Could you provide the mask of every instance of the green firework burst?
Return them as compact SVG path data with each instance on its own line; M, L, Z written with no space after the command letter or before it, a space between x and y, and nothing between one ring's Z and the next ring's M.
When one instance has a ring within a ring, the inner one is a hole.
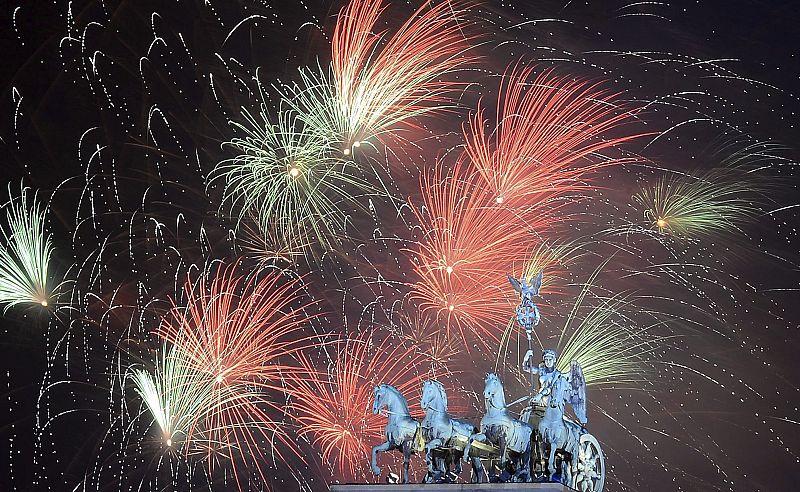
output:
M36 192L31 193L31 188L22 187L19 195L15 195L9 186L9 201L6 205L6 223L0 223L0 285L0 304L5 304L5 310L17 305L38 305L46 307L52 303L55 296L57 287L51 278L49 265L53 252L51 237L45 230L45 218L46 210L38 201Z
M755 203L760 189L760 183L753 174L734 169L723 168L695 174L675 174L662 177L656 184L643 189L632 198L642 209L646 221L654 228L663 233L668 233L683 237L697 237L739 230L740 226L758 215L760 211Z
M329 140L319 132L308 131L293 111L279 111L276 124L271 123L267 114L263 111L257 119L246 110L242 113L245 123L232 123L244 135L228 141L226 145L238 153L234 158L219 163L211 180L223 179L225 183L223 203L227 203L240 224L252 216L265 237L277 238L282 244L273 245L276 250L294 250L300 245L305 248L318 243L324 250L330 250L344 237L349 215L345 209L360 208L359 197L373 193L374 189L370 184L356 175L358 171L351 161L331 157Z

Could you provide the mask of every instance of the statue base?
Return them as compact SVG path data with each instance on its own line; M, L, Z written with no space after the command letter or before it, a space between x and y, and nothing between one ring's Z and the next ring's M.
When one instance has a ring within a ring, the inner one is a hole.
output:
M330 492L482 492L515 491L558 492L568 492L572 489L558 483L493 483L473 484L469 483L449 484L413 484L336 484L330 485Z

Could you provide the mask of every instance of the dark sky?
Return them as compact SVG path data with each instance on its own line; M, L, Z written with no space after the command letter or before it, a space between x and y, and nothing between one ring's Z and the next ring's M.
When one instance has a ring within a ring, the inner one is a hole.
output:
M484 36L482 68L462 76L476 83L461 101L470 109L480 95L491 99L498 75L519 58L576 78L598 81L632 105L646 105L638 131L664 132L663 137L643 139L627 150L644 156L651 165L615 168L598 177L586 199L569 206L576 220L563 230L564 239L595 238L569 273L563 295L542 299L549 326L562 326L581 285L605 258L614 258L597 280L598 293L628 293L634 300L623 316L635 323L653 322L650 313L664 314L656 347L645 359L642 381L605 384L590 389L590 430L604 446L610 471L606 490L793 490L800 475L800 389L796 382L800 338L797 171L800 101L800 6L795 2L718 2L533 1L481 2L471 10ZM164 458L148 436L151 421L121 377L128 364L152 362L156 340L150 335L188 264L236 257L228 219L218 213L221 188L206 185L209 172L230 153L219 145L233 137L232 121L241 121L240 108L276 107L273 84L295 80L298 66L329 62L329 39L341 2L305 1L30 1L0 5L0 51L5 54L0 74L0 141L3 187L34 186L49 200L48 228L55 244L54 275L70 279L60 308L52 313L12 308L0 316L0 490L203 490L209 480ZM647 227L630 198L645 183L654 182L663 170L688 171L718 167L735 158L757 169L756 216L734 231L688 240L635 232ZM361 308L376 299L367 279L405 277L407 265L398 246L411 237L395 209L378 202L376 214L353 218L364 257L346 263L334 255L313 266L295 265L308 281L307 293L325 305L327 328L350 334L361 318L392 318L393 303L403 292L381 292L377 314ZM308 464L268 465L273 490L321 490L332 475L311 444L304 442ZM494 367L496 355L462 351L449 369L472 368L451 379L453 391L480 391L483 373ZM403 200L418 198L418 170L443 150L426 140L417 151L415 164L392 176L392 191ZM432 133L448 133L442 146L455 145L467 108L426 123ZM382 21L390 30L420 2L391 2ZM223 463L212 481L214 490L236 489ZM519 344L506 355L506 380L519 355ZM770 142L768 157L759 157L748 144ZM555 342L558 330L542 331L543 346ZM482 403L467 394L476 422ZM375 228L398 241L371 239ZM509 392L525 392L518 380ZM267 95L258 94L256 73ZM631 234L610 234L629 227Z

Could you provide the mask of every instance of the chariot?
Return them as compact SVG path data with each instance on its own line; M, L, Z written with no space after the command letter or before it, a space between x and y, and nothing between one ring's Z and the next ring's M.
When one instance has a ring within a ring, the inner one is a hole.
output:
M533 300L541 285L541 272L529 283L509 277L509 281L520 296L521 302L516 311L517 322L528 334L529 350L523 362L523 370L531 373L531 388L535 388L534 373L539 375L539 391L507 405L502 383L497 374L486 374L483 394L486 411L479 425L449 416L446 390L440 382L432 380L425 381L420 404L426 415L420 423L411 418L404 398L391 386L384 384L375 389L375 414L387 408L388 421L385 433L387 441L373 448L372 469L376 475L380 474L375 453L392 449L402 450L404 455L404 482L408 482L408 463L412 452L424 453L427 467L424 483L438 483L456 481L462 472L462 462L471 463L471 482L515 482L556 481L581 492L601 492L604 486L605 462L599 442L586 430L586 384L581 367L576 359L571 362L569 373L563 373L556 368L556 351L544 350L542 364L535 368L529 363L534 351L530 348L532 329L539 321L539 312ZM529 402L516 419L508 408L524 401ZM565 416L565 407L569 402L578 421Z

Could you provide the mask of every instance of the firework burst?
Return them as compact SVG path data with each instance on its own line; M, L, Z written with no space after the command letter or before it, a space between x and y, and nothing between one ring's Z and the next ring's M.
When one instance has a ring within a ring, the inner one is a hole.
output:
M488 133L482 100L464 128L465 154L486 182L497 203L526 210L526 217L537 222L533 226L540 231L553 220L554 211L560 208L558 201L570 193L590 189L585 181L591 174L604 167L635 161L635 158L615 158L602 154L642 135L630 134L614 137L612 133L631 119L631 113L623 110L616 100L619 94L610 94L595 84L571 78L557 76L547 70L528 83L534 68L517 65L507 71L500 86L494 131Z
M511 270L514 260L523 257L529 244L530 232L511 210L498 204L485 190L479 174L467 171L460 162L447 175L439 165L434 172L423 176L420 183L422 206L410 205L418 221L422 226L422 236L408 252L413 256L413 269L418 279L411 286L410 300L418 305L424 315L430 314L446 322L446 327L455 329L468 350L475 345L471 341L474 337L481 345L498 341L501 333L496 327L506 325L512 305L507 289L498 288L498 280Z
M280 423L269 415L270 410L283 414L284 401L271 397L283 393L282 380L286 373L296 370L295 366L285 363L286 358L296 354L302 349L316 344L316 337L303 333L309 318L303 311L311 305L301 301L297 281L288 281L276 271L248 278L237 276L234 265L201 276L197 283L187 280L184 286L185 304L181 308L175 304L157 331L158 335L175 346L185 360L186 369L204 376L212 391L213 404L204 419L204 441L209 443L208 452L236 453L242 463L253 463L261 474L259 463L264 454L259 439L266 443L274 454L282 460L287 452L299 455L297 447Z
M293 418L300 424L299 435L308 437L313 445L320 450L323 459L332 466L338 476L347 479L368 477L365 467L372 446L383 441L383 429L386 423L384 416L371 413L371 402L375 386L384 383L392 385L410 400L417 396L422 382L428 375L423 368L426 361L423 353L413 348L406 348L389 338L378 344L372 344L372 335L368 335L342 340L330 347L331 352L324 366L304 353L299 358L304 374L294 373L288 381Z
M343 235L348 215L345 206L358 206L357 195L375 193L375 188L349 171L347 161L331 158L325 137L304 128L292 111L279 111L277 124L272 124L264 111L258 120L248 112L242 111L246 124L232 123L243 133L243 137L232 139L226 145L238 152L237 156L218 165L211 182L221 179L225 181L223 202L229 204L240 225L249 217L254 217L263 237L267 237L275 243L271 249L278 252L310 250L310 244L318 244L324 249L331 249Z
M577 360L582 367L587 385L597 385L604 384L619 385L639 383L646 379L645 368L649 355L657 347L661 348L665 339L651 335L658 327L666 323L662 320L653 322L650 326L638 327L635 321L624 314L625 309L631 307L630 303L623 295L600 300L580 316L579 312L588 293L585 287L566 320L559 341L559 370L569 373L569 366L572 360Z
M9 201L6 205L6 223L0 225L0 235L3 239L0 243L0 303L5 305L4 312L16 305L35 305L46 307L53 302L57 289L51 277L50 262L53 252L53 247L50 235L45 232L45 209L38 203L36 191L31 194L30 188L22 187L19 195L14 195L9 184Z
M168 349L163 347L161 359L155 365L154 372L139 368L131 370L130 377L134 384L135 391L139 394L160 430L163 443L169 448L178 449L185 444L188 453L196 433L201 432L203 419L215 408L213 380L210 376L197 372L191 368L188 360L182 352L174 348Z
M682 237L697 237L737 231L741 225L757 217L760 212L759 208L755 202L762 193L759 178L747 172L739 172L733 168L722 168L694 174L674 174L662 177L655 185L644 188L632 198L643 210L644 217L651 227L663 233L667 233Z
M382 141L401 124L412 124L411 119L452 103L450 95L464 84L451 80L451 73L478 59L468 53L470 38L464 36L464 30L473 24L465 18L467 4L460 2L442 2L435 5L426 2L381 46L385 33L373 33L376 22L385 8L382 0L354 0L339 13L332 40L332 59L330 71L301 69L301 85L288 87L287 103L297 110L308 127L337 141L342 155L349 156L353 150L374 137Z
M397 327L397 334L426 355L431 362L432 368L445 367L462 352L461 345L455 338L453 332L442 330L435 316L422 313L418 310L412 308L410 316L405 310L400 314L400 319Z
M423 176L420 183L422 207L411 205L418 222L423 225L423 234L414 253L419 258L418 273L424 276L438 272L443 279L456 278L479 282L496 273L498 263L525 256L531 236L527 225L506 207L496 204L481 182L478 174L466 171L462 165L458 165L446 176L440 165L433 173Z

